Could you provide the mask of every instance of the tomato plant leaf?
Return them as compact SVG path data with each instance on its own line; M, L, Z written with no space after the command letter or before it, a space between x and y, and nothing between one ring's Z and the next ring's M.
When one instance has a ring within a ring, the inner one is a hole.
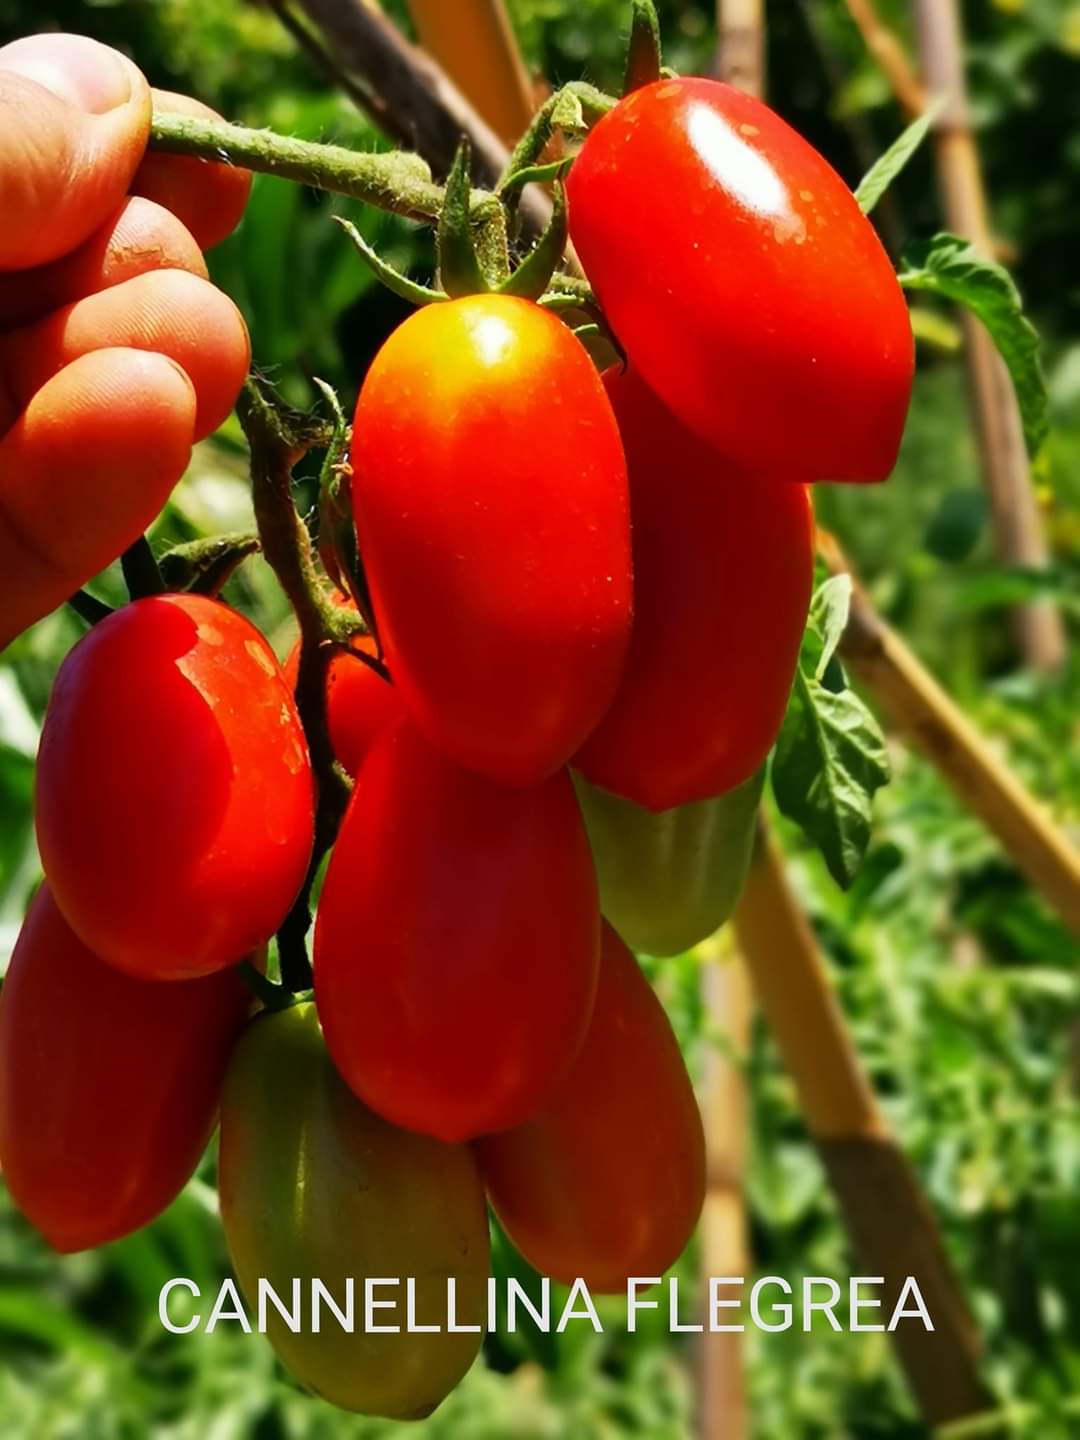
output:
M825 578L816 588L809 611L792 695L773 757L771 771L773 792L781 812L798 824L823 855L832 877L846 890L859 874L869 841L873 794L891 778L888 753L876 719L849 685L836 653L848 620L853 589L850 575L840 574Z
M865 214L869 214L921 145L942 108L942 100L939 99L909 125L885 152L875 161L854 192L856 201Z
M800 668L773 759L772 786L780 811L800 825L811 841L820 849L831 874L841 888L848 889L858 874L869 843L873 794L890 779L890 767L884 739L876 721L857 694L848 687L836 694Z
M919 241L908 248L898 280L906 289L927 291L969 308L988 330L1010 373L1020 408L1028 453L1033 456L1039 451L1048 431L1048 402L1046 386L1039 360L1039 336L1023 312L1021 298L1012 277L1004 267L979 255L968 241L943 231L927 241Z
M851 575L839 574L828 579L816 590L811 603L808 620L808 632L820 644L812 672L815 679L821 681L833 660L848 620L852 593Z

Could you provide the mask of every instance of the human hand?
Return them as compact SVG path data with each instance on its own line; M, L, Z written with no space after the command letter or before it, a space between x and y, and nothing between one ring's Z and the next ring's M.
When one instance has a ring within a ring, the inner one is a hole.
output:
M249 173L197 160L145 153L152 109L213 114L195 101L151 89L135 66L117 52L82 36L52 34L29 37L0 48L0 649L119 555L153 520L187 465L193 442L214 430L230 411L250 363L249 343L243 320L233 303L210 283L201 251L228 235L240 218L250 187Z

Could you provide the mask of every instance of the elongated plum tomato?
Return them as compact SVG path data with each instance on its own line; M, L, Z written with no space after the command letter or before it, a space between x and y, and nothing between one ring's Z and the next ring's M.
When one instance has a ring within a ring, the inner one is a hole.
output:
M264 638L246 619L215 600L191 595L161 595L128 605L94 627L66 658L55 681L43 729L37 772L36 823L42 862L57 904L76 933L103 961L153 980L188 978L228 966L269 938L283 920L302 882L312 848L313 786L307 750L291 693Z
M599 379L585 350L561 322L531 303L514 297L474 296L421 309L400 326L376 357L359 397L354 428L352 493L358 538L389 667L405 704L430 741L461 764L504 783L531 784L553 773L576 750L604 712L618 681L629 633L631 602L630 546L625 466L617 429Z
M369 748L384 727L400 717L404 712L397 690L361 659L340 651L329 660L326 672L327 725L334 755L348 774L355 777ZM291 690L295 688L299 672L300 646L298 642L285 660L284 673ZM360 654L377 655L374 637L360 634L351 642L351 649Z
M658 957L681 953L714 933L731 917L741 892L751 856L757 810L764 782L764 766L750 780L718 797L654 813L576 777L576 788L597 870L602 914L634 949Z
M634 519L635 625L621 686L606 716L574 760L575 767L594 784L656 812L715 797L747 781L760 768L779 731L791 687L812 588L814 556L813 516L807 489L773 478L750 478L690 432L656 398L633 371L610 371L604 377L623 435L628 458Z
M907 308L888 257L849 189L820 154L759 100L713 80L681 78L660 81L631 93L601 120L585 141L568 180L570 232L592 285L630 360L681 420L755 475L775 470L790 480L883 480L895 463L913 381L913 344Z
M529 790L497 786L444 758L406 720L382 733L365 760L327 872L318 910L314 950L315 997L330 1053L344 1078L360 1098L388 1120L444 1140L462 1140L519 1123L539 1105L577 1054L591 1013L598 964L599 916L594 867L571 783L565 770Z
M454 1281L454 1313L458 1326L483 1326L489 1258L487 1211L470 1150L400 1130L376 1116L347 1089L328 1058L313 1006L303 1005L253 1020L230 1064L222 1103L219 1180L222 1223L240 1282L253 1306L263 1280L288 1304L298 1284L302 1308L300 1333L294 1333L275 1309L269 1306L267 1338L299 1382L341 1408L389 1418L420 1418L433 1410L468 1370L479 1349L482 1334L448 1332L448 1281ZM319 1332L314 1332L312 1288L317 1281L344 1314L349 1286L354 1286L353 1333L344 1331L323 1298ZM365 1279L390 1276L373 1293L391 1308L375 1313L376 1324L400 1327L400 1334L365 1332ZM409 1281L415 1285L412 1324L442 1327L440 1333L407 1332Z
M545 1106L525 1124L505 1134L486 1137L476 1147L489 1197L502 1225L521 1254L543 1274L570 1284L580 1276L595 1293L624 1293L629 1276L659 1276L674 1263L690 1238L703 1204L705 1167L703 1131L694 1093L668 1018L629 950L605 922L599 984L592 1021L579 1058Z
M147 1224L173 1200L196 1168L212 1132L228 1057L250 1008L250 992L234 970L171 985L133 978L103 963L70 931L45 885L35 897L16 944L0 996L0 1166L13 1201L56 1250L69 1252L106 1244Z

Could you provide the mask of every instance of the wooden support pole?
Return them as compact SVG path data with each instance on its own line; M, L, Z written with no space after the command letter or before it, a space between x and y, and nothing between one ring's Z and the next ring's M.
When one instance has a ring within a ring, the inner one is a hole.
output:
M724 1032L725 1048L710 1047L705 1072L701 1106L706 1139L707 1175L706 1198L699 1227L700 1273L707 1285L708 1277L745 1276L751 1273L744 1181L749 1140L749 1102L744 1067L750 1044L753 1005L749 975L735 947L730 929L699 948L711 962L703 971L704 999L712 1028ZM743 1440L751 1433L742 1336L736 1332L710 1332L706 1327L698 1346L698 1434L701 1440Z
M482 117L505 144L511 147L528 127L536 107L534 88L521 54L503 0L408 0L408 4L422 47L439 61L458 88L473 101Z
M1080 936L1080 854L1044 809L1028 792L898 634L881 619L856 582L848 625L841 643L841 654L902 736L926 756L967 809L986 825L1021 871L1075 935ZM827 534L819 534L819 546L834 574L851 571L836 542Z
M773 838L763 832L735 919L737 940L753 979L755 993L798 1094L802 1113L827 1171L851 1240L866 1274L883 1278L883 1308L888 1315L909 1276L915 1276L935 1329L928 1333L918 1321L900 1323L890 1338L921 1411L931 1426L992 1411L994 1402L979 1373L980 1341L959 1285L944 1250L937 1224L913 1170L893 1139L857 1057L810 926L788 884L780 852ZM994 1437L1001 1432L989 1428L979 1433Z
M715 71L718 78L759 98L765 93L765 35L762 0L717 0L717 18L718 36L715 63Z
M927 95L919 76L909 60L903 44L895 34L881 19L872 0L845 0L846 6L868 50L887 79L896 98L911 120L927 109Z
M276 11L299 9L315 27L321 48L348 80L350 93L363 92L377 98L373 112L394 136L413 146L439 176L446 176L462 136L468 137L472 148L475 182L480 185L493 185L510 157L506 146L482 117L473 101L465 97L436 60L410 43L384 14L367 0L297 0L294 8L288 0L267 0ZM528 186L521 198L520 213L527 233L543 232L551 218L551 199L539 186Z
M846 0L847 9L903 108L910 114L920 113L929 98L945 97L945 105L933 128L934 145L946 227L969 240L984 256L993 257L985 191L968 112L959 13L956 0L911 0L923 73L918 77L897 37L881 20L872 0ZM1019 411L1008 372L983 325L965 310L962 315L970 402L998 553L1005 565L1036 569L1046 567L1047 555L1043 526L1031 481ZM1017 641L1025 663L1040 671L1059 669L1066 655L1065 631L1054 603L1041 599L1019 606L1012 612Z
M717 961L703 970L704 1003L712 1027L725 1034L729 1049L726 1054L714 1049L709 1054L702 1104L707 1160L707 1191L700 1227L700 1272L705 1286L712 1276L742 1276L751 1273L744 1179L748 1152L749 1108L743 1065L750 1044L753 1004L749 973L736 953L730 932L709 942ZM704 1440L746 1440L751 1431L742 1336L736 1332L709 1333L707 1325L698 1348L697 1385L698 1413L697 1434ZM714 67L718 78L759 97L765 89L763 0L717 0L718 40Z
M1047 565L1047 553L1042 524L1031 482L1020 415L1008 371L983 326L965 310L963 317L969 386L982 465L988 491L998 551L1004 564L1037 569ZM925 89L933 96L945 96L945 107L934 125L935 152L947 228L968 239L986 257L994 255L986 196L968 109L960 18L956 0L912 0ZM1015 608L1014 621L1021 652L1029 665L1044 671L1060 668L1066 655L1066 639L1060 615L1051 601L1040 599Z
M867 47L888 80L899 103L910 117L922 112L931 98L946 97L945 107L934 124L933 139L946 226L992 259L994 250L984 186L968 112L959 13L956 0L912 0L923 75L916 73L898 36L881 20L873 0L845 0L846 6ZM1019 412L1008 372L982 324L965 310L962 315L970 403L998 553L1006 565L1037 569L1047 565L1047 553L1042 522L1032 485ZM1061 617L1052 602L1040 599L1015 608L1013 618L1019 648L1026 663L1044 672L1058 669L1065 659L1066 641Z

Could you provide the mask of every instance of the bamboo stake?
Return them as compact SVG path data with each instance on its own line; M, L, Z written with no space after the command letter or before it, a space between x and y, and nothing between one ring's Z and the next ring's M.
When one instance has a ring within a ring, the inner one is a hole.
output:
M920 78L909 60L902 42L881 19L872 0L845 0L848 11L860 33L867 49L885 75L895 96L909 118L915 118L926 109L928 98Z
M729 932L723 939L729 954L704 968L702 980L706 1012L712 1025L725 1031L732 1053L710 1050L702 1108L707 1158L707 1190L700 1226L700 1272L706 1288L710 1276L745 1276L751 1268L744 1182L748 1151L749 1107L743 1064L749 1049L753 1004L749 973L734 949ZM706 1326L699 1345L697 1375L698 1433L702 1440L746 1440L750 1430L743 1338L738 1332L710 1332ZM715 59L715 72L720 79L758 97L765 91L765 42L763 0L717 0L718 40ZM715 939L710 944L717 953L722 944Z
M1047 555L1041 519L1033 493L1019 412L1007 370L982 325L966 312L963 316L969 383L975 415L977 436L993 517L999 553L1006 564L1034 568L1046 567ZM912 0L926 87L931 94L947 96L946 106L934 126L935 148L947 226L968 239L986 256L994 254L985 192L967 104L960 21L956 0ZM1021 650L1029 664L1043 671L1061 667L1067 650L1061 617L1052 603L1044 600L1016 608L1014 621Z
M764 830L735 919L737 939L751 973L756 994L796 1089L807 1125L827 1171L849 1233L867 1274L882 1278L883 1313L889 1314L908 1276L915 1277L935 1329L929 1333L919 1322L901 1322L890 1337L913 1393L928 1423L936 1425L990 1411L995 1403L979 1374L980 1340L915 1173L891 1135L854 1050L810 926L786 880L782 857L774 840Z
M385 114L393 134L405 136L438 175L446 176L462 135L470 139L476 184L493 185L510 157L504 144L434 59L410 44L385 15L368 0L296 0L296 5L320 31L322 49L355 86L377 97L378 110ZM540 234L551 220L551 198L538 186L529 186L522 195L520 212L528 234ZM279 16L291 0L268 0Z
M516 40L503 0L457 0L451 5L445 0L407 0L422 46L437 59L457 86L476 105L480 114L505 144L512 145L528 127L537 104L534 89Z
M995 248L989 226L985 192L968 113L959 16L955 0L912 0L923 70L922 78L915 72L899 39L880 18L872 0L845 0L847 9L903 109L911 116L922 112L929 97L947 96L947 103L932 131L947 228L968 239L986 256L993 257ZM1009 375L983 326L966 311L962 314L969 393L982 469L989 498L997 550L1005 564L1029 568L1043 568L1048 560L1042 523L1033 491L1019 413ZM1015 608L1013 622L1023 659L1037 670L1052 671L1064 662L1067 642L1059 613L1050 601L1040 600Z
M848 625L840 649L854 672L886 712L898 731L926 756L967 809L986 825L1023 873L1074 934L1080 936L1080 854L1032 795L1018 782L982 736L895 631L880 618L856 582ZM848 562L832 536L819 532L819 545L833 573L850 573Z
M713 1025L724 1030L729 1053L710 1045L702 1097L702 1108L706 1139L707 1175L706 1198L699 1227L701 1276L741 1276L750 1273L748 1227L744 1189L749 1129L749 1103L744 1066L749 1049L753 1006L748 973L727 931L701 947L703 958L712 961L703 971L703 985L707 1012ZM711 1332L705 1329L698 1346L698 1428L700 1440L742 1440L750 1434L743 1340L738 1332Z
M718 37L714 68L718 78L759 98L765 94L765 35L761 0L717 0L717 15Z

